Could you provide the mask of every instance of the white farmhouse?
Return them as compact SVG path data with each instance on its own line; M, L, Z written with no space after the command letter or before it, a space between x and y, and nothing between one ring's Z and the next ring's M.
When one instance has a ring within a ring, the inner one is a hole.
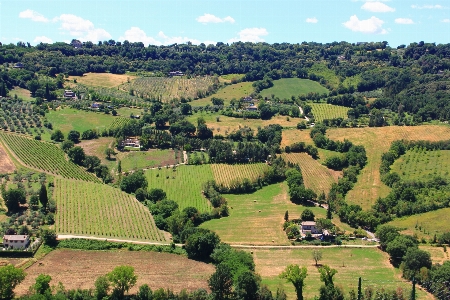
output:
M14 249L23 249L27 248L30 242L29 237L28 235L4 235L3 238L3 247L7 249L7 248Z

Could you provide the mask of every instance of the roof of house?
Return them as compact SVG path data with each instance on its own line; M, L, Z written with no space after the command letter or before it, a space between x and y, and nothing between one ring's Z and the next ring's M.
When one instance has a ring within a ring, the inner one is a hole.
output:
M316 224L316 222L314 221L304 221L300 224L303 226L315 226Z
M3 240L14 241L14 240L23 241L21 240L25 240L29 237L26 235L4 235L3 238Z

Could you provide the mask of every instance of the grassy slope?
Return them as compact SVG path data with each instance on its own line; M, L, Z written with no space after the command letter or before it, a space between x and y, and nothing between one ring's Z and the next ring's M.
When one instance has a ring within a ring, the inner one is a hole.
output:
M17 97L22 99L26 102L35 101L35 99L31 97L31 94L29 90L18 87L14 87L9 93L12 98L15 95L17 95Z
M128 80L132 80L136 78L135 76L125 74L123 75L118 74L102 73L87 73L82 76L70 76L67 80L72 83L75 79L78 83L90 86L103 87L109 88L116 87L123 83L127 82Z
M450 165L450 151L448 150L429 151L411 150L397 160L395 162L391 168L392 172L396 172L403 178L407 180L415 180L430 179L434 176L449 177Z
M317 63L319 64L314 64L308 71L317 75L323 76L328 83L334 88L337 88L340 82L340 80L333 70L330 70L325 63Z
M264 97L271 98L272 94L282 99L285 98L289 99L293 96L296 96L313 92L322 94L324 93L328 93L328 90L317 82L308 79L292 78L285 78L273 81L274 85L273 87L263 90L259 93Z
M176 201L179 205L181 210L189 206L197 207L202 212L208 212L211 207L209 201L201 194L202 188L202 184L213 178L213 174L210 165L190 166L183 166L177 167L175 172L170 168L162 167L161 170L155 169L146 171L145 173L149 184L148 188L161 188L166 192L167 198Z
M175 155L173 150L163 150L155 149L157 150L142 151L138 151L122 152L118 153L116 157L121 161L122 167L123 172L140 169L147 168L151 168L160 166L165 167L168 163L169 165L176 164ZM179 156L178 161L182 161ZM179 152L180 157L183 153Z
M229 105L230 101L234 98L238 100L243 97L250 95L254 90L252 86L252 82L243 82L231 85L228 85L223 88L219 90L214 94L205 98L192 101L189 103L193 106L205 106L208 104L212 105L211 101L212 97L220 98L225 100L225 105Z
M210 229L216 232L220 237L222 241L233 244L244 244L267 245L273 244L280 245L288 245L289 242L284 232L282 227L284 220L284 214L287 209L291 218L299 218L305 207L293 204L289 199L287 192L287 187L285 183L274 184L257 191L253 194L233 195L224 195L230 208L230 216L224 218L209 221L201 225L201 227ZM323 208L312 208L316 216L320 217L324 217L326 212Z

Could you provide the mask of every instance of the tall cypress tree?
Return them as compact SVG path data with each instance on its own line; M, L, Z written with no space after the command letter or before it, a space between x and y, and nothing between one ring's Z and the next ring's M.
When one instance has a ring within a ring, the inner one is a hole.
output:
M46 208L48 203L48 196L45 184L42 184L39 193L39 200L44 208Z

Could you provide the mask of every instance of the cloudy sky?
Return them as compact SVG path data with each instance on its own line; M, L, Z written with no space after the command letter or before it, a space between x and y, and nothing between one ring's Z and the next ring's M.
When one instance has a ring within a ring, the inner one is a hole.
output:
M270 0L124 0L2 0L0 4L0 42L5 43L29 42L33 45L41 42L50 43L58 41L69 42L73 39L95 42L112 39L118 41L142 42L146 45L150 44L161 45L191 42L195 44L203 43L207 44L219 42L231 43L237 41L280 43L284 42L295 43L315 41L323 43L337 41L359 42L366 41L388 41L392 47L419 41L442 43L450 43L450 0Z

